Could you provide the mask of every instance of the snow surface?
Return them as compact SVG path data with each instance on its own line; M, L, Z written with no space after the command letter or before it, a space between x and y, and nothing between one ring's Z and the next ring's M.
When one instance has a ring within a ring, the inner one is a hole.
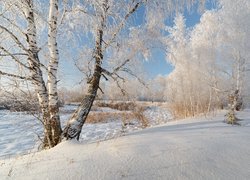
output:
M12 112L5 110L0 110L0 159L8 158L17 155L26 154L32 152L36 152L41 141L38 139L43 135L42 129L42 125L33 115L22 112ZM105 123L90 124L86 123L83 127L82 132L80 138L80 142L87 143L99 141L121 136L125 133L139 129L141 129L138 123L133 126L129 126L124 129L122 127L122 119L114 119L109 122ZM145 115L150 119L150 124L151 126L160 124L165 123L172 118L169 112L161 108L152 106L145 111ZM61 113L61 118L63 126L64 126L71 115L78 106L76 105L68 105L60 109ZM99 108L94 111L95 113L104 112L120 112L120 111L108 108Z
M100 179L104 180L119 179L178 179L182 180L189 179L222 179L229 180L233 179L246 180L250 180L250 110L246 110L238 113L238 117L242 119L241 126L233 126L223 123L224 115L225 112L219 113L213 118L203 117L170 122L165 125L150 128L139 131L135 131L125 136L109 140L86 144L73 141L64 142L52 149L27 155L9 159L0 160L0 175L1 179L63 179L82 179L87 180Z

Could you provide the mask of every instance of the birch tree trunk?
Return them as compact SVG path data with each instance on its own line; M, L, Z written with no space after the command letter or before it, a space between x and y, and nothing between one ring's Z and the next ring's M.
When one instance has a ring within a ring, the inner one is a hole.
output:
M124 17L124 19L121 23L117 25L117 28L111 36L111 37L103 46L103 37L104 31L108 22L107 18L109 14L108 10L110 9L109 0L104 0L97 4L96 11L97 21L98 25L95 37L95 49L94 54L95 64L93 73L92 77L89 82L89 85L87 93L84 97L79 107L74 113L68 122L62 133L62 138L69 139L75 139L79 140L80 135L82 127L86 120L97 94L102 73L107 73L111 78L113 74L109 72L102 68L103 55L103 51L114 41L124 25L126 20L143 4L143 0L136 3L133 1L134 6L131 7L128 12ZM115 73L124 65L129 61L127 59L121 66L117 67L113 73Z
M101 65L103 58L101 47L102 41L102 35L103 31L99 29L98 34L99 34L98 39L96 42L95 64L95 67L93 76L89 85L87 93L84 97L80 105L71 118L68 122L63 132L63 137L67 139L71 139L76 138L78 141L81 131L82 127L84 123L85 122L91 108L97 94L97 91L99 87L100 77L101 79L102 70Z
M50 60L48 70L48 84L49 106L49 112L50 118L49 122L50 124L52 136L53 146L59 143L62 131L61 129L59 111L58 97L57 88L57 74L59 58L58 52L57 41L57 30L58 8L58 0L50 0L49 18L48 20L49 24L48 35L48 45L50 56Z
M34 85L38 98L40 107L42 112L44 127L45 140L49 146L51 146L49 129L48 124L49 115L48 108L48 98L47 89L43 80L41 68L40 70L40 62L38 56L37 38L36 35L36 26L34 18L34 13L33 11L34 9L32 0L27 0L23 2L25 2L26 12L26 16L28 23L27 34L26 34L28 45L28 53L29 51L28 57L28 61L30 68L32 80L32 84Z
M107 0L101 5L103 6L104 14L100 16L100 25L97 30L95 46L95 54L94 52L95 63L94 72L89 84L88 90L81 103L81 104L71 117L63 131L63 138L70 139L75 139L79 140L80 135L82 128L82 127L86 120L97 94L97 92L99 88L99 84L103 69L101 67L103 59L102 45L103 39L103 31L105 24L106 13L108 9L107 2L108 4L108 0Z
M51 123L50 119L49 98L48 92L45 83L43 79L43 75L41 69L41 64L38 55L37 38L36 29L36 25L34 15L34 11L33 0L27 0L23 2L25 3L25 9L26 17L28 24L27 32L26 36L28 44L28 63L29 63L32 80L32 84L33 84L38 97L39 103L41 110L43 118L44 131L44 135L43 148L50 148L54 146L59 142L58 138L61 134L55 134L62 131L59 130L61 130L60 123L54 123L56 124Z

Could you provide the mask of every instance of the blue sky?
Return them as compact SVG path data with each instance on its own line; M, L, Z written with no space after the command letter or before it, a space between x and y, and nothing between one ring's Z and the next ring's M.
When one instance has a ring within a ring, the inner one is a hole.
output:
M173 67L168 63L166 59L166 55L164 51L159 49L154 49L152 52L152 56L150 57L148 61L144 61L143 64L148 78L152 79L157 76L160 75L166 76L167 75L172 71L174 67ZM71 86L75 86L80 82L82 77L83 77L83 74L77 70L76 69L73 64L69 64L69 62L63 62L62 67L64 70L62 71L66 72L62 75L65 77L60 79L62 79L67 78L61 83L63 84L65 83ZM186 21L186 26L190 28L194 27L200 20L201 14L198 13L198 8L196 4L190 11L184 10L184 14ZM143 24L144 8L140 8L136 14L135 15L135 25ZM173 25L174 15L173 17L169 17L166 21L166 23L169 27ZM215 5L210 2L214 0L209 0L211 1L206 4L206 9L211 9L215 7ZM70 69L75 69L72 71L67 71ZM79 77L80 78L75 78L75 76ZM66 79L67 82L65 82Z
M165 52L162 50L158 49L153 51L153 54L149 61L145 62L144 63L144 67L149 77L152 78L156 77L158 75L167 75L172 71L174 67L170 66L172 65L168 63L166 59ZM196 24L200 22L200 19L201 15L198 11L198 6L196 5L189 11L185 10L184 15L184 16L186 20L186 26L189 28L191 28L195 26ZM206 9L211 9L215 7L215 5L212 1L214 0L211 0L207 2L205 6ZM167 19L166 24L170 26L174 25L173 24L174 17L171 17Z
M166 59L166 56L164 51L159 49L153 50L152 57L146 62L144 62L144 67L147 72L149 77L152 78L156 77L158 75L166 75L170 73L173 69L174 67L169 64ZM186 19L186 26L188 27L192 27L199 23L201 15L196 12L197 11L189 12L185 11L184 15ZM167 24L172 26L174 17L167 19Z

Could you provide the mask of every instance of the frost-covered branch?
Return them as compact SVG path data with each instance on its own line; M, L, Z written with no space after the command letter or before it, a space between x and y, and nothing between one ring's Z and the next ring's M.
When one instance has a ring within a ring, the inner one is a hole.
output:
M7 76L13 78L17 78L23 80L31 80L31 78L30 77L26 77L14 74L1 71L0 70L0 75Z
M119 33L122 29L126 23L126 22L131 15L145 2L143 1L139 1L141 2L137 2L129 11L124 17L122 21L121 20L120 24L118 24L116 29L113 34L112 34L110 39L105 42L104 50L108 48L114 41L118 35Z
M1 25L0 24L0 29L1 29L8 33L10 36L15 42L18 46L26 52L28 52L28 51L23 44L16 35L13 34L10 30L5 27Z
M0 54L0 56L9 56L17 63L23 67L27 68L25 69L30 69L30 67L29 67L23 63L22 64L21 60L16 57L17 55L22 56L26 56L29 54L19 53L11 53L6 49L4 47L0 46L0 50L1 50L7 54Z
M28 54L24 53L8 53L6 54L0 54L0 56L13 56L11 55L16 56L28 56Z
M18 29L18 30L22 35L26 36L25 32L14 22L12 21L14 20L12 20L7 17L3 15L1 17L3 18L8 22L14 27L17 29Z

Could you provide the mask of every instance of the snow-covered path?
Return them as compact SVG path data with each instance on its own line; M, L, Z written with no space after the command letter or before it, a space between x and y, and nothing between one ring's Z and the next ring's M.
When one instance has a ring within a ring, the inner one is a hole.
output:
M185 120L176 122L171 122L165 125L134 132L126 136L115 139L89 144L83 144L75 142L64 142L53 149L13 159L0 161L0 176L4 179L80 179L88 180L99 179L141 179L182 179L223 179L227 180L233 179L246 180L250 180L250 111L243 111L238 116L245 120L241 121L242 126L233 126L222 123L223 115L219 114L216 118L210 119L201 118Z

